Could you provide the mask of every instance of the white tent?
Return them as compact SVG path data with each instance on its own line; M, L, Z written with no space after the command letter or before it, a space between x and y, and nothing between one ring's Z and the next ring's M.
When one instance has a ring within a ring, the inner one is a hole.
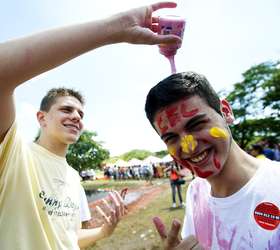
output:
M144 159L142 164L154 164L162 162L161 161L161 159L157 157L150 155L152 156L148 156L148 157Z
M162 158L161 161L163 163L169 162L173 161L173 158L169 155L171 154L168 154Z
M129 165L128 162L125 161L121 159L118 159L113 165L117 166L124 167Z
M143 164L142 163L142 161L138 159L134 158L132 158L132 159L128 161L128 165L131 166L135 166Z

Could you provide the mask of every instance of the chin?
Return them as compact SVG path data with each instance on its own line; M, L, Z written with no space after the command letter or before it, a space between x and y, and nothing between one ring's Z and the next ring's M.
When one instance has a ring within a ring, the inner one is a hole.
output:
M65 138L65 140L64 140L66 144L73 144L77 142L79 138L80 137L67 137L69 138Z

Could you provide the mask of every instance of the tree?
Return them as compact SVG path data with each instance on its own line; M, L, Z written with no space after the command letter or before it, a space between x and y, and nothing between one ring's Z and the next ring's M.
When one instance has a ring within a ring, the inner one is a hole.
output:
M280 136L280 119L279 115L280 101L280 67L279 69L280 62L266 62L252 67L243 74L243 79L241 82L234 84L233 90L227 94L227 100L231 103L236 120L235 124L231 126L233 136L238 143L242 148L246 148L258 138L260 139L265 138L275 138L275 140L279 140Z
M160 150L162 151L158 151L154 153L156 157L161 158L162 158L168 154L168 151L166 150Z
M89 169L94 169L99 168L104 160L109 158L109 150L102 148L102 142L95 141L93 138L97 136L97 132L84 131L81 135L78 141L74 144L70 145L67 153L66 157L68 164L78 171Z
M147 150L143 150L135 149L133 150L132 150L120 156L120 158L126 161L128 161L132 159L132 158L136 158L137 159L142 160L146 158L151 155L153 155L153 153Z

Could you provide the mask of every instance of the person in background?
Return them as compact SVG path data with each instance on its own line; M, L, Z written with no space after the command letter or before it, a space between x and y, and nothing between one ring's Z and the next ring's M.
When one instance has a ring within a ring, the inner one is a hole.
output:
M259 144L256 144L252 145L252 148L250 152L251 155L259 159L267 159L263 152L263 147Z
M184 207L184 205L181 192L181 185L183 185L179 182L181 178L181 176L179 172L180 170L177 162L175 162L174 166L172 163L170 170L170 182L172 193L172 208L176 208L177 207L176 202L176 189L177 191L180 204L179 207Z

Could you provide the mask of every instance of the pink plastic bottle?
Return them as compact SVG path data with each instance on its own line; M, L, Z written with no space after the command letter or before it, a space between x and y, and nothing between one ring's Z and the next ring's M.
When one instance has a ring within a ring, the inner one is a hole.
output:
M159 17L158 26L159 24L158 34L165 35L169 34L173 34L179 36L182 40L183 38L185 26L185 19L181 17L173 15L166 15L168 16L163 16ZM169 62L170 60L171 70L172 74L177 72L176 71L174 57L177 52L177 50L181 47L181 43L176 43L178 44L168 45L159 45L159 50L161 54L168 58Z

